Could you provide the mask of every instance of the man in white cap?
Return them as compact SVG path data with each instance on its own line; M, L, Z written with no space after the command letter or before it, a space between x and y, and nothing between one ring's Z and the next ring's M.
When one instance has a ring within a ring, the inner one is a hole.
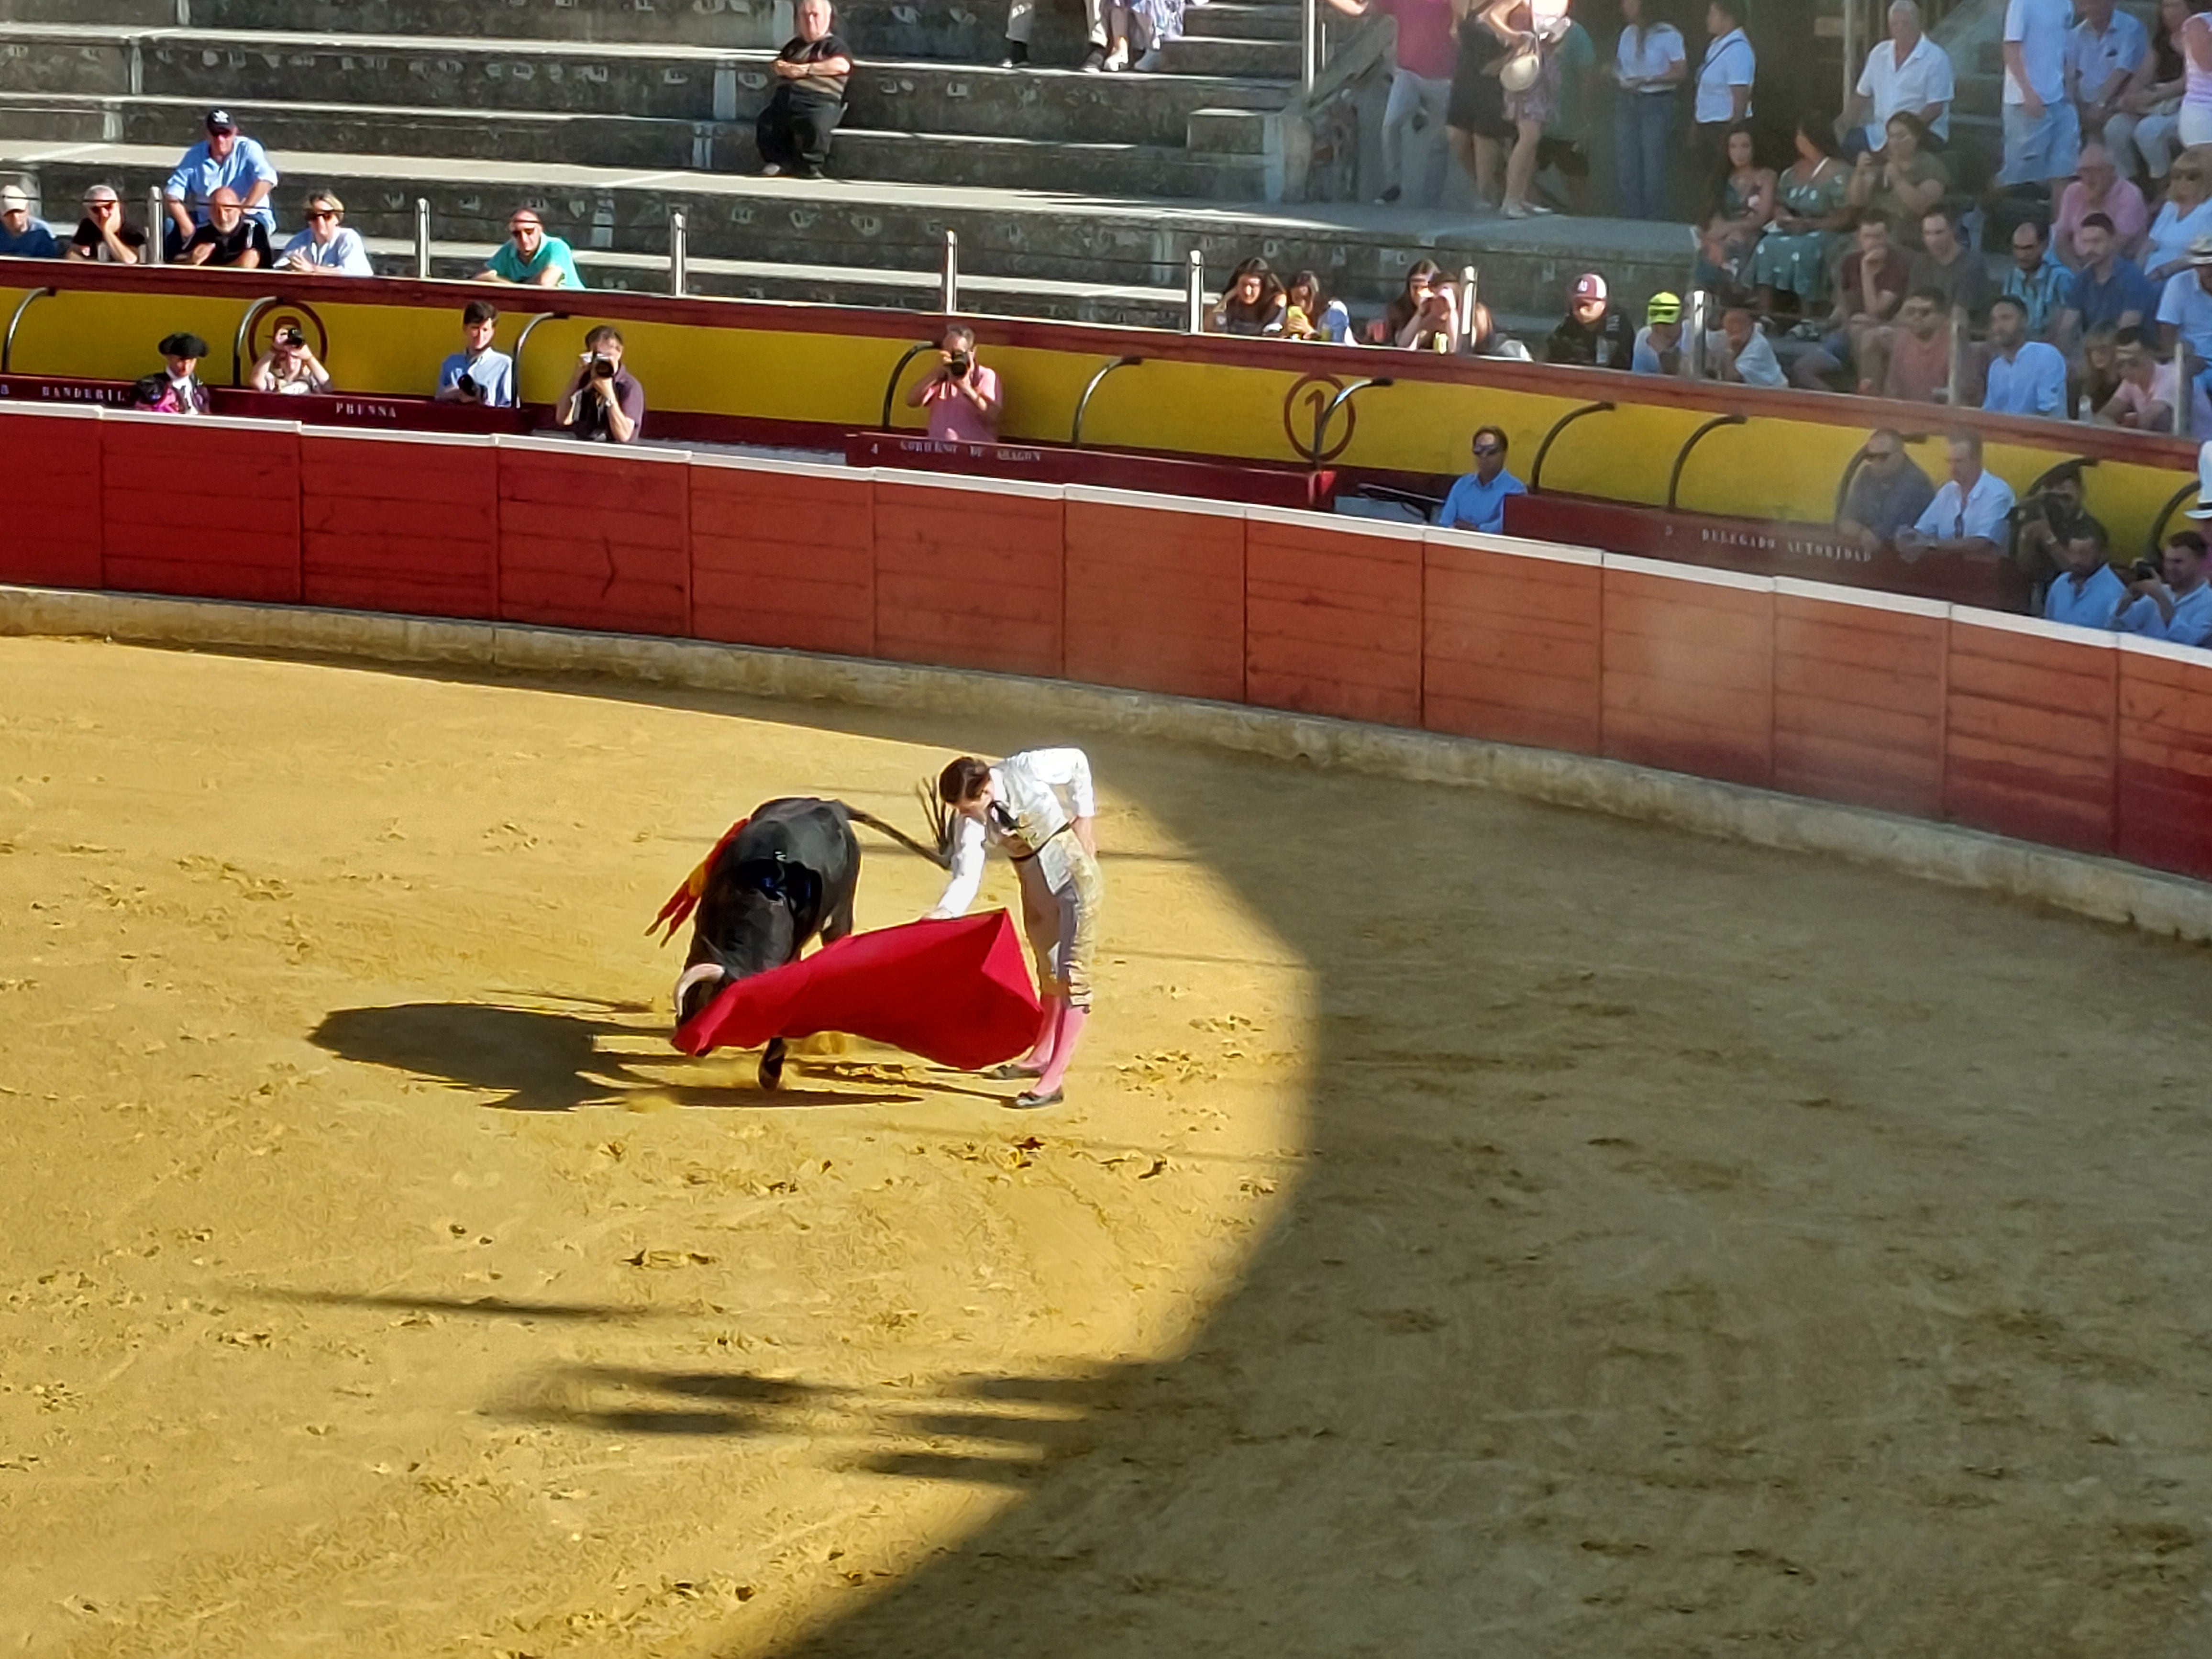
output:
M112 186L103 184L88 189L83 203L85 216L64 250L66 259L134 265L143 262L149 234L126 222L118 194Z
M218 190L233 191L246 218L258 222L265 238L276 229L268 199L280 177L258 142L240 134L229 112L218 106L204 117L205 138L187 149L163 186L162 193L171 224L167 240L169 257L175 258L209 217L209 205Z
M31 216L29 198L19 185L10 185L0 188L0 257L49 258L58 258L58 249L48 228Z
M1635 333L1630 318L1609 304L1607 286L1602 276L1592 271L1577 276L1571 287L1567 314L1547 339L1544 361L1550 364L1629 369L1632 365Z

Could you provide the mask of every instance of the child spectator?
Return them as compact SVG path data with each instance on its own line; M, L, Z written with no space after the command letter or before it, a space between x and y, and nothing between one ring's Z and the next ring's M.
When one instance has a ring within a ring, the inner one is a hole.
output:
M50 258L59 258L59 250L51 232L45 224L31 216L29 198L18 185L0 186L0 257Z
M757 119L755 133L765 177L791 173L803 179L821 178L835 130L842 116L853 60L847 43L832 33L830 0L799 0L795 13L796 36L784 46L770 66L779 83Z
M1372 343L1407 349L1456 352L1463 343L1463 327L1453 285L1432 260L1418 260L1408 272L1404 289L1387 305L1383 315L1369 326Z
M1220 302L1210 319L1213 331L1241 335L1279 335L1285 331L1288 301L1284 289L1263 259L1255 257L1244 259L1232 270Z
M279 330L269 350L258 360L251 371L250 384L255 391L289 395L322 394L331 391L332 379L307 344L300 329L288 326Z
M343 204L331 191L316 191L308 198L305 215L306 228L288 242L279 259L280 269L301 273L368 276L375 274L359 234L343 225Z
M127 223L116 191L105 184L91 186L83 200L85 215L64 250L64 257L71 260L112 263L133 265L142 263L149 241L148 233Z
M1300 270L1291 278L1286 295L1285 333L1294 337L1336 343L1352 343L1352 337L1349 311L1340 301L1329 299L1318 276L1311 270Z
M194 416L209 414L210 402L207 392L196 376L197 365L209 352L205 342L194 333L179 332L162 338L157 349L166 362L164 371L141 379L133 387L132 407L142 411Z
M475 280L540 287L581 289L585 285L576 268L571 246L564 239L546 235L539 216L531 209L517 209L509 220L509 240L496 250Z
M441 365L434 398L439 401L471 403L485 407L512 408L516 401L512 358L491 348L499 313L495 305L486 300L471 301L464 309L464 349L447 356Z

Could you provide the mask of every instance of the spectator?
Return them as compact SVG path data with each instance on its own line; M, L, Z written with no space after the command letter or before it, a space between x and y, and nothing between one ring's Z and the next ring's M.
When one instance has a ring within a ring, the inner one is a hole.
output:
M1123 64L1127 63L1127 6L1111 7L1103 0L1085 0L1088 50L1080 67L1086 72L1103 71L1108 61L1109 44L1106 13L1110 9L1122 13L1120 33ZM1006 36L1007 50L1001 67L1026 67L1030 62L1029 49L1038 0L1010 0Z
M805 179L822 178L834 131L842 113L853 61L848 44L832 32L830 0L799 0L793 14L797 33L770 64L778 85L756 122L757 144L763 161L763 177L790 173Z
M1462 49L1453 0L1328 0L1335 9L1349 16L1388 15L1395 19L1395 65L1382 125L1382 190L1378 200L1385 204L1399 202L1405 188L1405 145L1418 115L1433 130L1456 124L1452 116L1455 64ZM1431 206L1441 192L1443 166L1424 142L1420 200ZM1468 11L1465 26L1470 37L1478 33L1480 4Z
M499 312L489 300L473 300L463 309L464 349L446 357L440 367L435 398L438 401L469 403L489 408L513 408L517 403L512 357L492 349Z
M1486 207L1498 204L1503 198L1501 147L1514 141L1517 131L1504 112L1504 88L1499 76L1509 58L1492 16L1489 0L1463 0L1456 28L1456 52L1446 115L1446 135L1451 151L1473 184L1478 200Z
M2092 412L2104 407L2118 393L2121 379L2118 365L2118 339L2122 331L2106 325L2084 331L2079 374L2081 405ZM2140 330L2124 331L2136 337L2148 351L2148 337Z
M1753 92L1756 74L1756 55L1742 27L1747 0L1708 0L1706 27L1710 40L1697 74L1692 112L1700 180L1718 180L1729 172L1728 142L1729 132L1753 116Z
M2191 9L2178 36L2185 70L2185 86L2178 118L2178 135L2182 146L2191 148L2212 143L2212 19L2206 16L2203 0L2192 0Z
M1898 325L1884 332L1881 354L1882 373L1874 387L1881 396L1899 401L1939 403L1948 400L1952 354L1951 314L1945 295L1939 289L1922 288L1909 292L1899 307Z
M641 386L623 368L624 344L618 329L601 325L586 334L585 350L555 404L562 428L581 440L624 444L635 441L641 434L646 404Z
M181 257L197 229L209 222L213 198L221 190L230 190L246 217L259 224L264 247L276 224L267 200L280 178L258 142L241 135L228 111L216 107L204 117L205 139L187 149L163 186L164 204L171 222L166 234L166 250L172 259Z
M2212 232L2212 148L2187 149L2173 161L2169 173L2166 199L2152 222L2141 263L2148 278L2158 285L2189 267L2191 245Z
M1862 452L1862 463L1855 474L1835 527L1868 554L1890 545L1899 532L1914 527L1934 498L1935 487L1906 453L1902 434L1891 428L1874 431Z
M1917 249L1919 228L1925 215L1941 205L1950 188L1951 176L1947 161L1924 149L1925 131L1915 116L1901 112L1892 116L1887 126L1890 143L1881 155L1863 154L1855 163L1848 194L1852 207L1875 209L1887 216L1908 249Z
M299 328L288 326L278 331L269 350L258 360L251 371L250 384L258 392L294 395L328 393L332 380L307 343Z
M1654 295L1647 305L1647 324L1635 336L1631 364L1632 372L1641 374L1674 376L1680 374L1682 330L1680 317L1681 303L1679 296L1668 291Z
M2078 269L2083 262L2075 241L2081 225L2092 213L2106 216L2121 253L2131 258L2138 252L2148 230L2149 210L2140 189L2131 181L2120 178L2106 143L2092 142L2082 146L2077 176L2061 193L2052 240L2056 256L2070 269Z
M2112 628L2120 606L2129 600L2128 589L2108 564L2105 530L2095 520L2081 514L2068 526L2057 542L2059 571L2045 592L2042 617L2045 621L2104 630Z
M2132 14L2117 8L2113 0L2076 0L2081 20L2067 34L2065 76L2083 139L2101 138L2107 120L2120 111L2122 100L2143 59L2150 53L2148 32Z
M1404 289L1389 303L1382 316L1370 325L1370 337L1373 343L1417 349L1458 352L1464 342L1462 320L1458 314L1457 295L1451 282L1431 260L1422 259L1410 268Z
M1746 286L1750 277L1754 248L1773 216L1777 184L1774 171L1758 166L1752 129L1747 122L1731 131L1727 138L1728 175L1722 185L1718 203L1698 235L1698 257L1695 272L1698 286L1715 289Z
M1810 114L1798 121L1796 159L1777 179L1775 215L1755 247L1751 277L1759 291L1760 309L1772 313L1778 292L1792 295L1801 313L1822 299L1828 287L1830 265L1851 216L1848 199L1850 174L1837 157L1826 123Z
M1486 424L1474 431L1471 445L1476 469L1456 480L1439 508L1435 523L1441 527L1489 533L1503 532L1505 499L1527 494L1524 483L1504 469L1510 441L1499 427Z
M2155 289L2137 264L2118 253L2113 222L2103 213L2091 213L2081 221L2074 235L2080 264L2072 283L2071 304L2081 328L2133 328L2141 325L2154 312L2158 296Z
M1552 211L1530 199L1544 131L1557 112L1561 69L1557 45L1565 15L1549 16L1540 28L1531 4L1509 0L1494 0L1484 15L1494 18L1503 10L1502 31L1510 47L1498 72L1504 88L1502 112L1512 129L1512 146L1505 161L1501 215L1517 219Z
M2189 530L2169 538L2163 551L2162 572L2154 572L2147 560L2140 562L2124 588L2126 596L2112 623L2117 630L2185 646L2203 647L2212 638L2212 587L2203 573L2208 548L2203 536Z
M1535 163L1537 174L1556 173L1561 186L1556 198L1571 214L1588 213L1591 164L1588 146L1596 71L1596 49L1589 31L1568 15L1559 19L1561 30L1551 48L1557 70L1557 93L1552 112L1540 134Z
M1977 554L1994 556L2002 550L2014 498L2009 487L1982 468L1983 440L1974 432L1962 431L1953 434L1948 443L1948 477L1911 527L1897 532L1893 542L1910 562L1929 554Z
M2165 283L2156 315L2164 354L2171 356L2178 341L2185 344L2196 364L2188 371L2192 379L2198 367L2212 362L2212 236L2206 236L2191 244L2190 268L2176 274Z
M1115 9L1126 12L1143 46L1142 54L1129 67L1139 72L1155 72L1162 66L1164 45L1183 36L1186 0L1131 0L1130 5Z
M179 264L247 270L266 268L272 258L266 230L261 220L247 216L237 195L227 187L216 189L207 203L208 221L196 228L182 251Z
M1771 345L1751 306L1740 301L1729 303L1723 311L1718 350L1714 353L1717 377L1723 381L1774 389L1786 388L1788 382ZM1708 335L1710 350L1714 338Z
M279 258L279 268L291 272L365 276L375 274L359 234L343 225L343 204L330 191L316 191L307 198L305 216L306 228L288 242Z
M516 210L508 221L509 240L496 250L475 280L538 287L580 289L585 286L575 264L571 246L563 238L547 236L537 211L525 208Z
M933 440L950 442L996 442L1002 400L995 373L976 359L973 330L956 323L944 334L939 364L908 392L908 406L929 408L928 434Z
M2019 298L2008 295L1998 297L1989 312L1990 354L1984 373L1984 410L1991 413L2064 419L2068 417L2066 362L2063 354L2047 343L2029 338L2027 307Z
M1944 294L1945 309L1964 309L1971 322L1978 324L1996 294L1987 266L1978 254L1966 248L1959 236L1957 224L1947 210L1938 208L1924 215L1921 222L1922 252L1911 260L1907 280L1908 289L1934 289Z
M1942 148L1948 141L1950 106L1955 95L1954 67L1948 53L1923 32L1922 15L1915 0L1893 0L1887 10L1888 38L1871 50L1839 124L1843 152L1849 156L1884 149L1887 123L1899 112L1910 113L1923 124L1934 147Z
M1352 338L1349 312L1341 301L1328 298L1318 275L1309 270L1297 272L1288 286L1285 332L1297 337L1333 343L1351 344Z
M2177 367L2171 358L2154 358L2138 330L2130 328L2121 331L2114 343L2118 384L2108 398L2093 406L2095 418L2102 423L2143 432L2170 433L2179 401L2179 379Z
M1287 305L1286 293L1263 258L1255 258L1244 259L1232 271L1219 303L1210 318L1214 331L1249 336L1281 334L1285 330Z
M1651 15L1657 0L1621 0L1622 30L1616 46L1614 77L1618 86L1614 124L1621 215L1631 219L1657 220L1668 216L1669 190L1668 156L1678 122L1679 89L1688 76L1686 45L1675 27Z
M210 410L210 398L195 374L198 362L207 355L208 346L198 335L180 331L163 337L157 349L165 362L165 371L144 377L134 385L131 406L142 411L185 416L205 416Z
M65 258L73 260L113 263L135 265L142 262L148 242L148 234L126 222L117 192L107 185L95 185L87 191L83 203L85 215L64 250Z
M2119 110L2107 119L2104 137L2118 169L2129 173L2139 170L2154 181L2165 178L2179 141L2179 115L2186 87L2185 66L2179 45L2179 35L2194 7L2194 0L2159 0L2157 21L2147 53L2137 68L2132 85L2122 96Z
M2002 292L2020 301L2027 313L2029 336L2046 341L2070 355L2075 343L2077 316L2073 308L2073 277L2067 269L2049 257L2049 239L2041 222L2030 219L2014 227L2012 238L2014 268L2008 273Z
M1566 314L1547 339L1544 361L1550 364L1629 369L1633 363L1634 328L1626 315L1610 305L1605 279L1595 273L1585 273L1574 279Z
M59 249L49 228L31 215L29 197L20 186L11 185L0 188L0 257L53 258L60 257Z
M2003 165L1995 182L2006 186L2049 186L2055 203L2057 182L2071 176L2075 169L2081 136L2076 112L2067 100L2067 32L2072 21L2072 0L2008 0L2003 28Z
M1868 345L1899 310L1908 290L1908 260L1891 241L1887 216L1870 209L1858 216L1855 248L1839 263L1828 330L1816 347L1800 355L1789 370L1792 384L1804 390L1830 390L1829 379L1862 359ZM1858 388L1870 396L1882 382L1878 366L1862 368Z

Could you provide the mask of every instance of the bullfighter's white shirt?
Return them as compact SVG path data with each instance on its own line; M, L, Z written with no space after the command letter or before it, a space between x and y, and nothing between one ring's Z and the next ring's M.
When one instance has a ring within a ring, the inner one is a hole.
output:
M1060 835L1073 819L1095 817L1096 803L1091 769L1084 751L1072 747L1028 750L1008 757L989 769L994 805L1002 806L1015 823L1011 834L963 814L955 820L950 879L931 917L963 915L974 901L982 877L987 843L998 845L1002 851L1036 849L1039 871L1049 889L1057 892L1070 879L1069 837Z

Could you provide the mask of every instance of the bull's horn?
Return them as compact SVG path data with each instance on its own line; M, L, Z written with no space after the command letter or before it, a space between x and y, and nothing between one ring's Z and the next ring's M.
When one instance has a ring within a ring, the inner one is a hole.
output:
M695 986L708 980L720 980L726 977L725 969L719 964L712 963L701 963L687 968L676 982L673 994L673 1006L680 1019L688 992Z

